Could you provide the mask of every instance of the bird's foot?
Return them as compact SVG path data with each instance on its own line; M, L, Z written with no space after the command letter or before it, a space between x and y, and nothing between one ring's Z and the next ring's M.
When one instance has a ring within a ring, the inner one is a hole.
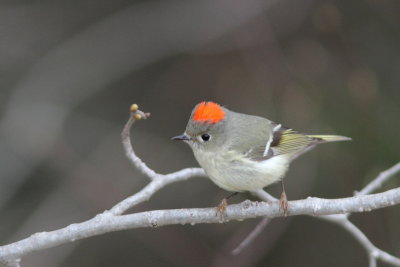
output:
M217 215L220 219L222 223L223 222L226 220L226 210L227 204L228 206L227 199L225 198L223 198L217 207Z
M282 210L284 214L285 218L288 214L288 202L287 197L285 191L282 191L281 196L279 202L280 210Z

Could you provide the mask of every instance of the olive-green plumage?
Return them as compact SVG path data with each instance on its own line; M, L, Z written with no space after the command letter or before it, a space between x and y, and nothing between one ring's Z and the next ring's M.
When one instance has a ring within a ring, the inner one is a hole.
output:
M223 107L218 107L222 109L224 117L216 122L210 123L213 114L213 110L207 113L207 102L202 102L194 108L186 128L184 135L175 137L173 139L183 140L189 144L193 150L195 157L200 165L214 182L223 189L234 192L251 191L262 188L283 178L292 160L312 147L317 144L328 142L351 140L350 138L336 135L309 135L300 133L277 124L265 118L233 112ZM203 105L204 114L197 114L199 105ZM196 120L199 116L203 120ZM209 107L215 109L215 106Z

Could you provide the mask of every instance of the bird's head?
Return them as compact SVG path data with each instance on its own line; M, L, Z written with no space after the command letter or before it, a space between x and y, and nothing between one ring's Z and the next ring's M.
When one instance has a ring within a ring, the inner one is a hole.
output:
M189 144L193 150L200 150L215 151L221 146L224 141L224 132L228 110L216 103L203 101L195 106L192 112L185 131L183 135L176 136L171 139L176 140L182 140Z

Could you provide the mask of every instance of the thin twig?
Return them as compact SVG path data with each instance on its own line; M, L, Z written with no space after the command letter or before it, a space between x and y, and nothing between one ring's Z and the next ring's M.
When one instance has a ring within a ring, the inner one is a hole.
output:
M400 266L400 258L395 257L380 249L375 246L366 236L362 231L351 222L350 222L346 216L342 215L327 215L323 216L319 216L319 218L332 222L342 227L348 231L364 248L367 252L370 260L370 266L376 266L376 258L382 261L396 266Z
M134 152L130 137L130 130L134 122L141 119L147 119L150 115L150 113L145 113L139 110L137 104L132 104L130 108L131 114L121 133L122 142L126 155L133 165L152 180L147 186L137 193L115 205L110 211L113 215L120 215L129 209L142 202L149 200L153 194L163 187L169 184L187 179L196 176L206 176L203 169L199 168L188 168L172 173L164 175L157 173L148 167Z
M166 175L158 175L158 178L152 181L145 187L137 193L125 199L110 209L110 212L115 215L120 215L129 209L137 205L138 204L148 200L159 190L165 186L172 183L181 181L186 180L193 177L198 177L205 176L203 169L199 168L188 168Z
M136 120L147 119L150 115L150 113L145 113L139 110L137 105L133 104L130 109L131 113L129 118L123 129L122 134L121 132L122 143L126 153L127 157L136 168L152 180L157 178L159 174L158 174L147 166L135 153L132 146L130 138L130 130L133 124Z
M264 217L256 226L246 237L235 249L233 249L231 253L234 255L238 255L239 254L253 242L257 237L266 227L269 223L271 219ZM258 197L262 200L271 203L277 201L277 199L272 196L265 191L261 189L251 192L254 196Z
M360 191L356 194L360 194L364 195L373 192L382 186L382 184L399 172L400 172L400 162L390 168L380 173L379 175Z
M269 223L271 220L270 218L266 217L264 217L257 225L246 237L232 252L233 255L237 255L240 253L253 242L255 238L259 236L259 235L265 228Z

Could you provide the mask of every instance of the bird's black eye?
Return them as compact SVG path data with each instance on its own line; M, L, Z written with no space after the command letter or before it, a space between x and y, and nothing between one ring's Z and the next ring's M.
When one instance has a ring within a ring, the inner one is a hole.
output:
M203 141L209 141L210 139L210 135L205 133L206 134L202 134L201 137Z

